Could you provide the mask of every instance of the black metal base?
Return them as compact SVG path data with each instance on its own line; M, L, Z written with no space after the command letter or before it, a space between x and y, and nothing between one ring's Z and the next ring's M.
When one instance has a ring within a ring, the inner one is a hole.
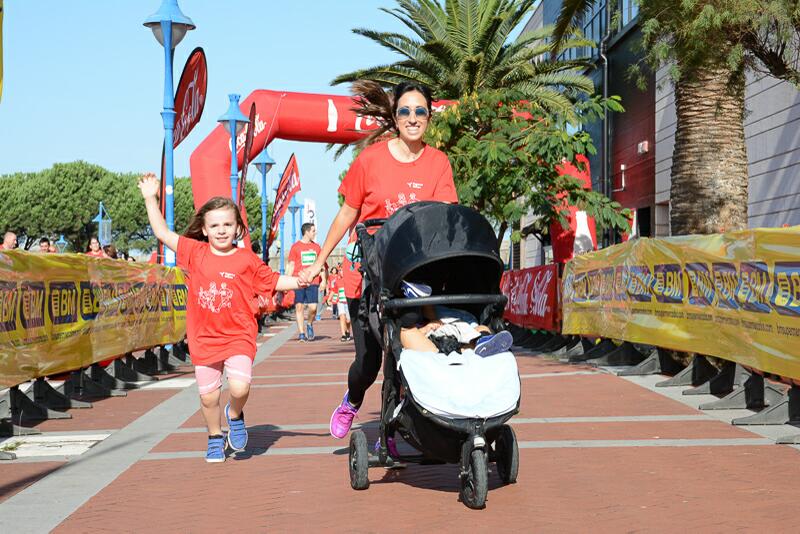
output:
M61 411L53 410L43 405L36 402L19 390L18 386L13 386L9 391L11 409L11 413L13 420L41 421L51 419L72 419L71 414Z
M713 378L718 372L716 368L708 362L706 358L700 355L696 355L688 366L679 373L671 378L654 385L657 387L687 386L697 386Z
M174 356L174 350L175 346L174 344L170 350L163 346L159 348L159 357L166 365L171 367L175 370L181 367L188 365L186 362Z
M673 375L678 373L684 368L664 351L657 348L652 348L649 352L645 359L637 365L631 368L619 372L618 376L637 376L657 374L662 374Z
M635 349L631 343L624 341L621 345L601 356L587 360L585 363L595 366L616 366L637 365L643 361L646 357Z
M124 358L120 358L113 361L106 370L106 372L115 378L127 382L144 382L155 381L156 379L149 375L135 371L133 361L136 359L129 355Z
M575 356L569 358L569 363L581 363L592 359L601 357L617 348L617 345L613 343L610 339L602 339L599 344L592 345L589 351L585 349L583 354Z
M139 386L135 383L122 380L110 374L100 364L95 363L86 370L87 375L91 380L100 384L111 390L124 390L137 389Z
M746 417L734 419L731 423L738 426L751 425L772 425L795 424L800 423L800 389L796 386L792 386L778 402L771 406L753 415Z
M552 353L568 345L572 342L572 336L567 336L555 335L551 340L536 349L535 350L541 353Z
M33 394L34 401L51 409L59 410L92 408L92 403L70 398L60 391L64 387L55 388L47 381L42 377L35 379L33 386Z
M743 385L749 377L751 373L740 365L733 362L725 362L720 370L716 375L706 382L694 388L683 391L682 395L698 395L703 394L724 395Z
M766 406L774 405L780 401L785 395L785 390L768 382L760 375L753 373L744 381L741 388L736 388L726 396L718 400L700 405L700 410L735 409L742 409L761 410Z
M530 337L519 345L527 349L537 349L542 346L549 342L554 338L554 334L550 332L537 332Z
M13 436L30 435L41 434L40 430L19 426L13 423L12 414L12 400L10 390L0 397L0 436L6 437Z
M584 345L579 337L575 337L568 344L561 348L557 350L552 352L552 354L560 358L567 359L578 356L583 355L584 351Z
M150 375L159 375L168 374L176 371L177 367L171 365L167 362L167 358L162 358L160 352L158 356L152 349L148 349L145 352L144 358L134 359L134 369L139 372Z
M109 388L104 385L91 379L91 376L85 372L80 370L71 372L69 379L64 384L64 394L70 397L89 398L100 398L114 396L127 396L127 391Z

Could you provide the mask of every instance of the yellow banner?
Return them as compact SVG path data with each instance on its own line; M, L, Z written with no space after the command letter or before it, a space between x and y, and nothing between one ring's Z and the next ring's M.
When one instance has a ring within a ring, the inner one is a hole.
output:
M82 368L94 363L135 350L180 341L185 335L185 321L187 290L183 273L177 269L169 269L161 266L107 259L98 259L76 254L35 254L18 251L0 252L0 387L12 386L34 378Z
M800 379L800 227L776 229L767 228L713 235L636 240L577 257L566 265L563 285L563 333L593 335L720 357L785 377Z

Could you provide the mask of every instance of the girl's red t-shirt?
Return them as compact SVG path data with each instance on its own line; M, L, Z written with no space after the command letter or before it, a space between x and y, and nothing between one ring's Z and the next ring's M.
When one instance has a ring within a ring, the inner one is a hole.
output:
M254 360L256 352L258 297L271 298L280 275L269 268L250 250L237 248L233 254L222 256L213 254L208 243L181 236L178 244L177 257L178 265L188 272L187 335L193 364L206 365L224 360L232 355L247 355Z
M386 140L372 145L363 150L350 167L338 190L347 205L360 211L358 222L369 219L388 218L401 207L418 201L431 200L454 203L458 200L450 163L446 155L433 147L426 145L423 152L417 160L407 163L398 161L391 154ZM357 265L346 258L342 265L345 293L348 298L360 298L362 289L362 277ZM350 242L355 242L355 233L351 232Z

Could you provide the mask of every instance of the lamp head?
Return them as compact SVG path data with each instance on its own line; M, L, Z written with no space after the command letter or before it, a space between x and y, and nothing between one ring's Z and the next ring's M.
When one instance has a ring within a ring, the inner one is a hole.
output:
M159 9L144 21L143 25L151 29L159 43L163 46L164 42L162 23L171 23L172 27L172 38L171 47L174 48L183 40L187 32L196 28L191 19L183 14L178 6L177 0L163 0Z

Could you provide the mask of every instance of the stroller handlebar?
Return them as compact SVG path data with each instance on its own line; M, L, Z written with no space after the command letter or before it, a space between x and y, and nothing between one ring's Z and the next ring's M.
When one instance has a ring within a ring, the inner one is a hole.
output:
M506 295L500 294L461 294L457 295L444 295L416 298L398 298L387 300L384 304L384 310L390 310L411 307L432 305L465 304L501 304L505 306L507 299Z

